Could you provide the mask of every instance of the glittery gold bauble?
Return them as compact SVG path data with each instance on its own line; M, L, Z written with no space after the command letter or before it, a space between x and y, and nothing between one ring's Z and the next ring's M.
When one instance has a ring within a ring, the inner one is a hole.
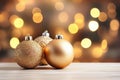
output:
M42 48L43 50L45 46L51 41L52 41L52 38L49 37L49 35L48 31L44 31L46 32L42 33L42 36L37 37L35 40L38 44L39 42L39 44ZM42 57L40 63L40 65L47 65L48 64L45 58L44 52L43 51Z
M59 69L65 68L67 66L72 62L74 57L73 48L71 44L66 40L62 39L62 36L61 35L57 35L56 39L53 40L49 43L48 44L45 48L44 50L45 52L45 56L48 63L52 66Z
M42 55L42 49L38 43L34 41L33 41L31 36L26 36L25 39L25 41L23 41L19 44L15 50L15 57L17 64L24 68L35 68L40 62Z

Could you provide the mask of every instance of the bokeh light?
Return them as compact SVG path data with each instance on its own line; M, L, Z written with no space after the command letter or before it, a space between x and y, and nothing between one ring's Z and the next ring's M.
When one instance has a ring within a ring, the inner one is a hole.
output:
M104 22L108 19L106 18L108 18L106 13L104 12L100 12L99 18L98 16L99 21Z
M19 12L21 12L25 10L25 3L21 2L16 5L16 10Z
M74 23L73 23L69 25L68 30L71 34L73 34L77 33L79 29L77 25Z
M41 9L37 7L36 7L32 9L32 14L36 13L40 13L41 11Z
M33 22L37 23L41 23L43 21L43 17L42 13L38 12L37 12L35 13L34 13L32 18L33 20Z
M58 17L59 21L65 23L63 22L67 22L68 18L68 14L66 12L63 12L59 13Z
M35 1L33 0L17 0L20 2L18 3L23 3L27 6L30 5L30 6L34 4Z
M84 38L83 40L82 38L81 45L83 48L88 48L92 45L92 41L88 38Z
M3 13L0 13L0 23L4 22L6 20L7 14L5 12L1 12Z
M18 45L20 43L18 38L16 37L12 37L10 40L10 44L11 48L14 48L15 49Z
M79 27L79 29L82 29L84 26L84 15L81 13L76 13L74 17L74 21Z
M98 58L102 57L104 53L102 48L98 47L94 47L92 50L92 55L94 58Z
M18 28L22 28L24 24L24 22L22 18L16 18L13 23L14 25L14 27Z
M94 18L95 18L99 17L100 13L99 9L97 8L92 8L90 11L90 15Z
M94 32L98 30L99 26L99 25L97 21L90 21L88 25L88 26L90 30L90 31Z
M4 15L2 14L0 14L0 22L3 22L4 20Z
M79 19L84 20L84 15L81 13L76 13L74 17L74 20Z
M101 47L102 49L106 49L108 45L108 43L106 39L103 39L101 43Z
M110 27L111 31L117 31L119 28L119 21L116 19L114 19L110 21Z
M18 16L16 15L11 15L9 19L9 21L12 25L17 17L18 19Z
M113 11L115 11L116 7L117 6L113 3L111 2L109 3L108 4L107 9L112 12Z
M64 9L64 5L63 2L58 1L58 2L55 3L55 9L59 11Z
M107 7L109 19L110 17L112 19L116 17L116 5L115 4L110 2Z

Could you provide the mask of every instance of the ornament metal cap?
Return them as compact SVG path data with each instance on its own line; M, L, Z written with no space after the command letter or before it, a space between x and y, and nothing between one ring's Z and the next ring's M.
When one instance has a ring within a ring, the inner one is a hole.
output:
M30 36L29 33L26 37L25 35L25 40L28 41L28 40L32 40L32 36Z
M59 34L58 33L55 37L55 39L63 39L63 35Z
M46 29L42 34L42 36L46 36L49 37L50 35Z

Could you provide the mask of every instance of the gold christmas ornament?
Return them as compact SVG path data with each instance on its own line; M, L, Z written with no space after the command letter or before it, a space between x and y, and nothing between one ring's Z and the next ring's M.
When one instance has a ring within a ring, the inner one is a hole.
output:
M29 68L27 69L31 68L35 68L40 62L42 55L42 49L40 45L36 42L32 40L32 36L25 36L25 41L23 41L19 44L15 50L15 57L17 64L24 68Z
M46 59L49 64L54 67L60 69L64 68L70 64L73 60L74 56L73 49L72 45L66 40L62 38L64 37L61 35L56 35L56 39L53 40L49 43L48 44L44 49Z
M47 30L42 33L42 36L37 37L35 40L38 44L39 42L39 44L42 48L43 50L45 46L51 41L52 41L52 37L51 39L50 36ZM47 65L48 64L45 58L44 52L43 51L42 57L40 63L40 65Z

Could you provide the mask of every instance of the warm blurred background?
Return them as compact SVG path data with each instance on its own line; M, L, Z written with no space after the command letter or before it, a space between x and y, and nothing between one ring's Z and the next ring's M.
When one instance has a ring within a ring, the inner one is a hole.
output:
M59 33L65 36L63 37L73 44L75 57L74 60L76 62L120 62L120 10L120 0L0 0L0 62L9 62L14 61L13 54L14 54L14 50L19 43L24 40L25 35L29 34L33 36L34 39L42 34L45 30L49 31L51 37L54 38L55 35Z

